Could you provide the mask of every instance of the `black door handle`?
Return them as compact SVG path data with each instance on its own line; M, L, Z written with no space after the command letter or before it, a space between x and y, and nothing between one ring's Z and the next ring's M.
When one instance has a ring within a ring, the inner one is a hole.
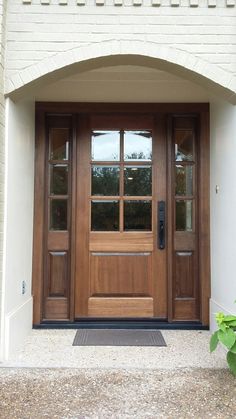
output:
M159 249L163 250L165 247L165 202L163 201L159 201L158 204L158 235L157 233L158 238L158 242L157 244Z

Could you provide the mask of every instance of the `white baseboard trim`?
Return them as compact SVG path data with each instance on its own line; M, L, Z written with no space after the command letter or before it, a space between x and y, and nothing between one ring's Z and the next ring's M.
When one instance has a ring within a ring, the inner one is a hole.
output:
M11 355L18 349L23 345L27 336L30 332L32 327L33 300L31 296L29 299L24 302L24 303L5 315L5 326L4 359L8 360Z
M218 312L222 312L227 315L236 315L236 313L228 310L228 309L213 299L210 299L210 330L213 331L217 329L217 325L215 319L215 314Z

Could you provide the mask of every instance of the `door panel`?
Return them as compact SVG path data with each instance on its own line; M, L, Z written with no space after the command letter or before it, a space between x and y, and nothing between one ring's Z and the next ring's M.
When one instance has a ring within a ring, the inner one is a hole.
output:
M117 317L121 318L144 317L153 317L153 298L119 298L109 297L107 298L89 298L88 316L95 317L105 317L110 318Z
M90 296L103 296L107 295L114 296L120 295L121 296L152 296L151 269L151 253L91 253L90 266Z
M114 116L92 115L79 120L81 132L78 137L78 159L82 160L78 168L78 202L82 203L77 208L77 217L80 222L77 229L78 245L76 252L77 256L75 314L77 318L86 316L105 317L143 317L166 316L166 289L167 285L166 268L166 251L157 247L157 203L159 199L166 200L166 167L162 159L162 151L165 138L161 136L162 126L157 124L152 116ZM79 245L84 242L82 253ZM86 277L87 285L83 286ZM80 186L79 179L83 179Z
M206 105L124 105L111 105L110 111L106 105L58 104L40 104L36 117L36 151L34 253L33 266L34 324L46 321L71 321L82 318L101 317L142 317L164 319L171 321L202 321L205 325L208 321L209 276L209 151L208 110ZM161 243L163 212L160 216L161 203L165 203L165 246L161 250Z

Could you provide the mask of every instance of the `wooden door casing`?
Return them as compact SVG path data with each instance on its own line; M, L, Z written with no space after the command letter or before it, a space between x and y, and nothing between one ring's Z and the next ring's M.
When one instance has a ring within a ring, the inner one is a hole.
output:
M87 260L89 266L89 252L85 249L90 249L90 253L100 253L94 236L90 241L88 232L84 234L83 246L77 237L83 229L83 224L75 215L75 209L80 205L80 213L86 212L86 201L78 197L88 192L82 181L80 187L77 180L79 174L83 180L88 173L83 161L83 154L88 152L88 134L90 127L89 119L91 114L96 114L98 119L102 115L107 115L110 120L116 115L120 118L121 114L136 115L137 120L144 114L155 119L155 135L163 140L158 142L161 171L166 174L167 188L164 181L159 184L159 199L165 199L166 190L168 194L167 205L167 238L166 251L169 257L166 262L158 252L153 260L153 271L157 273L160 266L168 275L168 287L157 281L153 282L153 293L160 296L153 302L153 313L150 315L150 306L143 306L143 310L147 312L147 316L168 320L170 322L199 320L203 325L207 325L209 321L210 272L209 191L209 109L207 104L112 104L38 103L36 107L35 187L34 245L33 250L33 271L34 325L39 324L44 321L73 321L77 317L74 308L77 291L74 286L76 267L80 269L84 298L81 298L79 318L88 316L88 302L85 297L89 292L85 269L79 265L81 260ZM46 195L45 191L46 179L46 120L50 115L60 119L64 115L70 117L73 143L71 182L71 208L70 213L72 228L68 233L68 251L65 244L60 245L55 235L49 238L46 220L47 214L45 209ZM197 200L196 222L198 226L194 239L183 237L182 231L174 233L174 226L173 160L172 128L177 117L195 118L197 122ZM45 289L51 293L54 287L54 308L45 315ZM67 291L61 296L65 276L57 276L56 272L67 272ZM95 273L92 283L93 293L101 295ZM141 253L149 253L151 247L143 238ZM105 263L93 255L92 267L93 271L97 263ZM61 253L60 264L54 261L55 252ZM84 138L81 142L79 154L76 139L80 136ZM96 312L91 304L90 309L90 317L96 317ZM182 279L193 276L194 280L190 283ZM141 291L144 295L149 292L145 286ZM132 292L132 284L127 284L128 292ZM60 311L66 294L66 306ZM134 252L138 252L139 247L135 241ZM50 258L47 270L45 263L46 257ZM80 250L76 256L74 249L79 246ZM194 302L188 297L194 293ZM116 254L121 251L117 243ZM145 260L142 270L149 263ZM134 316L137 304L132 308ZM67 271L62 267L68 263ZM108 318L110 308L106 307ZM154 171L152 176L159 176ZM95 308L100 304L95 301ZM108 260L107 273L110 268ZM102 286L106 287L106 280Z

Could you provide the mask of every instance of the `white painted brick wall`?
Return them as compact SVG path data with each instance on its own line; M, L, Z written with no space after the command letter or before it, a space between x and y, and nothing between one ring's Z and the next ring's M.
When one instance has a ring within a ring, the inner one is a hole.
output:
M3 226L4 204L4 166L5 132L5 110L4 87L4 68L5 46L5 38L6 4L6 0L0 0L0 347L1 345L1 334L2 296L2 273L3 251Z
M84 6L78 6L76 0L68 0L66 5L61 5L59 0L51 0L49 5L42 5L40 0L33 0L28 4L23 4L23 0L8 0L7 27L6 76L8 78L25 68L29 67L61 52L73 50L80 46L89 43L100 44L107 40L150 41L155 43L157 48L164 45L176 49L179 54L184 50L226 71L230 78L236 71L236 8L231 0L231 7L227 7L227 0L216 0L216 7L209 7L208 0L197 0L197 7L191 7L190 0L181 0L178 7L171 7L171 0L161 0L161 7L152 7L152 0L143 0L141 6L134 6L132 0L123 0L123 6L114 6L114 0L105 0L105 6L97 6L94 0L86 0Z

